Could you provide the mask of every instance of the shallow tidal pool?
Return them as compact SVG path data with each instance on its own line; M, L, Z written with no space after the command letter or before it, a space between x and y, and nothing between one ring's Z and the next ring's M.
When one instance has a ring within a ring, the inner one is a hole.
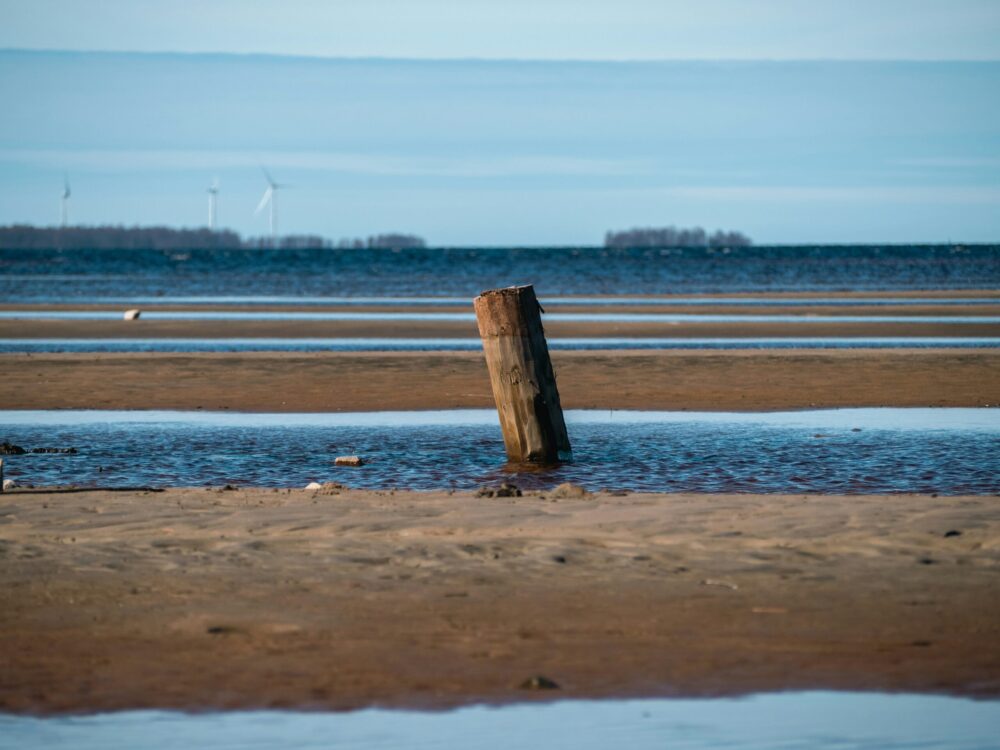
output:
M976 701L954 697L902 694L808 692L758 695L742 698L569 701L517 704L499 707L473 706L450 711L430 712L372 709L343 713L264 711L189 714L163 711L130 711L83 716L42 718L0 715L0 750L71 748L75 750L184 750L207 747L234 750L349 748L353 750L531 748L590 750L625 747L635 750L693 750L713 748L732 750L932 750L984 750L997 748L1000 735L1000 701Z
M557 466L531 469L507 465L496 414L493 410L308 414L264 414L221 412L67 411L0 411L0 438L26 449L75 449L74 453L28 453L5 456L6 475L21 484L108 487L234 485L291 488L313 481L337 481L356 488L469 489L511 480L524 489L545 489L567 481L598 489L671 492L994 494L1000 492L1000 409L910 409L876 408L765 413L598 411L569 411L566 415L574 459ZM334 457L359 454L366 464L359 468L333 466Z

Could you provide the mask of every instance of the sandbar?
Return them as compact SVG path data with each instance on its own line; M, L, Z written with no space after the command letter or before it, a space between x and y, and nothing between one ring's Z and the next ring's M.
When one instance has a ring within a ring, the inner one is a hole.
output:
M1000 517L997 497L636 494L556 498L551 492L501 498L445 493L280 490L203 488L160 491L83 491L15 490L0 496L0 711L51 713L152 707L199 710L262 707L345 709L371 705L440 708L467 703L578 697L710 695L813 688L931 692L1000 696ZM560 689L534 692L520 686L536 674L555 681Z

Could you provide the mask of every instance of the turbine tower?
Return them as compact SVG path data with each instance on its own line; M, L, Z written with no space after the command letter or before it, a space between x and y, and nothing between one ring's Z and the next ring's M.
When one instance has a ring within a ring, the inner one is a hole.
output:
M208 195L208 227L210 231L215 231L217 220L217 198L219 191L219 183L218 178L214 178L211 186L207 189Z
M277 192L280 188L287 187L287 184L281 184L277 183L266 169L262 167L261 168L268 185L255 211L255 214L259 213L264 207L269 205L270 209L269 216L270 235L273 244L276 238L277 228Z
M68 202L71 195L71 189L68 181L68 177L64 177L64 189L61 197L60 210L60 226L64 228L67 226L68 218Z

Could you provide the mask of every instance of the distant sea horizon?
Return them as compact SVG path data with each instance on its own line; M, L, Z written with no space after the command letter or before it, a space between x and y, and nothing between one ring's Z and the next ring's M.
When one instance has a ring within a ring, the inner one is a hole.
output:
M257 297L472 297L484 289L533 283L540 297L563 295L644 295L779 292L894 291L1000 289L1000 245L879 245L774 246L758 245L742 248L615 248L574 246L537 248L435 247L396 250L379 248L240 249L24 250L0 249L0 298L9 303L61 303L160 298L215 299Z

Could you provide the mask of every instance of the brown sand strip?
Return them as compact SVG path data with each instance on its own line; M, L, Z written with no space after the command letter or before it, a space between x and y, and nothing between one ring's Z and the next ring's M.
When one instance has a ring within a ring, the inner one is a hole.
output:
M0 409L96 408L101 409L228 409L250 411L360 411L492 407L488 375L480 352L414 353L80 354L0 355ZM1000 350L813 350L779 351L553 352L553 358L563 404L566 408L729 410L765 410L859 406L983 406L1000 404Z
M132 322L121 320L92 321L64 320L0 320L0 338L236 338L259 337L282 338L326 337L453 338L478 338L478 330L474 321L226 321L172 321L142 319ZM547 322L544 329L548 338L588 337L797 337L860 337L903 336L1000 337L1000 323L854 323L824 322L783 323L727 322L723 323L655 322Z
M155 494L94 492L70 495L0 494L0 710L40 713L149 707L176 708L420 706L541 698L736 694L749 691L828 688L1000 695L1000 521L996 498L655 495L481 499L468 494L275 491L172 490ZM560 684L559 691L526 691L519 684L538 673Z

